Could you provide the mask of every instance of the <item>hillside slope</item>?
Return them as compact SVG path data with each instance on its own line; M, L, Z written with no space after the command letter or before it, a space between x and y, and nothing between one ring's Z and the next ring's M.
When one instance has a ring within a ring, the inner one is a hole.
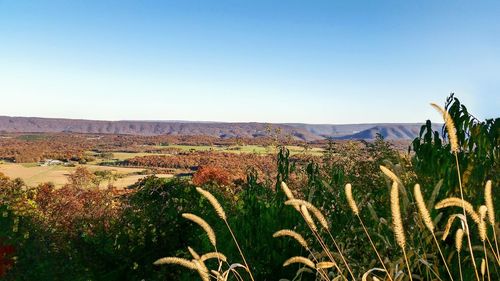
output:
M399 140L406 140L414 138L420 130L420 124L356 124L334 125L288 124L246 123L200 122L168 121L105 121L49 118L0 116L0 131L7 132L31 132L35 133L56 132L65 132L103 134L163 135L204 135L223 138L236 137L251 138L268 135L267 130L270 126L274 129L279 128L282 135L290 135L297 139L309 141L319 140L327 138L342 139L373 139L378 132L388 139ZM440 125L436 125L435 129L439 129Z

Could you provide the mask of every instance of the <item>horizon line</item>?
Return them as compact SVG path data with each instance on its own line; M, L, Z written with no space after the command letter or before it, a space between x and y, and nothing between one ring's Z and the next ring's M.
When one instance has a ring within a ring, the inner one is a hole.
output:
M62 120L85 121L110 122L128 122L167 123L200 123L215 124L219 123L230 124L248 124L257 123L266 124L289 125L316 125L320 126L333 125L361 125L384 124L425 124L427 120L431 120L432 123L437 124L444 124L439 122L435 122L430 119L426 119L425 121L417 122L373 122L339 123L318 123L296 122L280 122L258 121L224 121L202 120L178 120L174 119L156 120L147 120L125 119L118 120L94 119L77 118L59 117L52 117L30 116L18 116L0 115L0 118L23 118L27 119L31 118L36 119L45 119Z

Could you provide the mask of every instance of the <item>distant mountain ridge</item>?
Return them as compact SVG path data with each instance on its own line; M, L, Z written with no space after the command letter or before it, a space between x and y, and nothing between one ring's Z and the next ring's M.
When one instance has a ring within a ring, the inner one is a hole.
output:
M290 135L297 139L312 141L331 138L336 139L362 139L369 140L374 139L377 133L382 134L386 139L395 140L409 140L415 138L418 134L422 124L412 123L394 123L323 125L295 123L281 124L251 122L247 123L204 122L188 121L108 121L73 119L27 117L18 117L0 116L0 132L48 133L65 132L103 134L159 135L204 135L225 138L234 137L253 138L267 135L269 127L280 128L282 135ZM434 124L434 129L438 131L441 125Z

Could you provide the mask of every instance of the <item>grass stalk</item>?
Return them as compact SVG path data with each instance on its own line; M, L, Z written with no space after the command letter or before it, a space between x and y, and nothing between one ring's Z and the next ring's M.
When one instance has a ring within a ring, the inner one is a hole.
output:
M452 275L450 271L445 258L439 245L439 243L434 233L434 231L431 231L433 238L438 248L438 250L442 259L448 274L450 278L450 280L454 280Z
M458 178L460 191L460 195L462 200L462 206L466 229L469 230L467 215L465 207L462 182L461 179L460 168L459 166L458 155L456 151L454 153ZM476 278L478 281L480 280L478 270L474 256L472 247L472 243L470 237L470 235L466 235L469 248L471 256L471 260L473 265Z
M409 262L407 256L406 251L404 247L402 247L402 249L406 265L408 271L408 275L410 279L410 281L413 281L411 270L409 264Z
M483 249L485 258L486 274L487 272L488 281L490 281L491 280L490 275L488 261L488 256L487 252L486 245L485 241L483 241Z
M495 259L498 264L500 265L500 257L495 253L495 249L494 249L492 244L489 238L487 237L486 236L486 241L487 241L489 246L491 250L491 252Z
M355 216L357 216L364 231L368 238L370 243L378 258L385 271L386 271L387 275L391 281L393 281L393 278L392 278L390 273L385 265L385 264L376 248L376 247L369 234L359 214Z
M458 265L459 269L460 280L463 281L463 277L461 263L461 257L460 252L457 252L458 261Z
M249 266L242 251L232 230L226 218L224 221L236 245L241 257L242 257L244 263L247 271L252 281L255 281L253 275Z
M350 274L353 279L353 280L357 280L356 279L347 261L341 251L341 250L336 241L333 237L330 231L328 229L327 232L329 235L334 244L334 245L339 253L340 256L342 260Z

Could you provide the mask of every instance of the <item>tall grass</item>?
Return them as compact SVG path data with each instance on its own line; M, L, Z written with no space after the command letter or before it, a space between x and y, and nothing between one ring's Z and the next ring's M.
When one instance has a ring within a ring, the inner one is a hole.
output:
M371 233L366 227L360 215L361 211L353 196L351 183L344 186L347 204L361 226L368 240L366 249L362 250L366 255L374 254L380 267L373 266L364 272L354 272L351 263L352 259L346 254L346 250L335 231L335 221L328 221L322 210L309 201L296 198L285 182L279 183L285 196L284 205L294 209L304 221L309 233L300 233L293 229L282 229L274 233L273 237L278 238L289 237L305 250L305 255L292 256L283 262L283 266L300 265L297 276L310 271L316 280L402 280L427 279L422 274L420 269L415 267L415 263L423 263L429 270L428 280L453 280L457 278L464 280L462 266L463 253L462 249L464 236L466 236L469 253L468 259L472 265L476 280L492 280L490 268L500 266L500 256L496 234L495 216L491 181L487 182L484 190L485 196L485 203L476 209L465 200L457 155L459 151L454 125L448 113L434 103L433 105L443 116L448 133L452 153L456 159L460 193L460 198L450 197L442 200L433 206L426 204L420 185L415 184L412 196L415 202L409 202L418 210L419 220L425 227L419 228L407 225L408 221L403 219L403 207L408 208L408 204L400 205L400 192L407 201L409 197L402 181L392 169L380 165L380 170L392 183L390 190L390 211L395 242L401 253L400 260L392 262L388 257L383 257L378 250ZM184 217L200 225L206 232L216 252L200 255L190 248L191 260L172 257L161 258L154 264L176 264L198 272L202 281L213 280L254 280L251 269L228 221L223 208L214 196L206 190L197 187L198 192L210 202L218 215L224 222L239 252L242 263L236 262L230 263L225 256L217 251L215 234L209 225L201 218L191 214L183 214ZM421 245L407 240L408 228L413 229L411 235L419 237L423 240L428 231L437 250L433 255L439 254L440 259L436 259L436 267L432 268L419 253ZM460 219L461 227L456 230L455 240L456 262L451 255L447 260L442 249L456 218ZM439 218L430 216L432 209L440 210L459 206L463 213L449 215L443 231L439 230ZM473 240L481 242L482 256L479 269L474 252L478 247L473 244ZM205 262L208 256L219 259L217 266L210 270ZM467 217L471 218L477 228L477 234L471 232L472 226ZM459 272L452 272L450 264L455 262ZM488 223L492 228L493 239L489 238ZM398 252L394 247L391 251ZM442 235L440 241L437 235Z

